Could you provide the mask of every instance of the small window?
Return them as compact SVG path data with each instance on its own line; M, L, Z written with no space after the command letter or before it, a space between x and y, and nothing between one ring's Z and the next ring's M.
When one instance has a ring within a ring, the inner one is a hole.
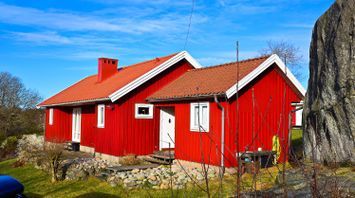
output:
M202 103L191 103L190 110L190 130L193 131L208 132L209 130L209 104L208 102L204 102Z
M151 104L136 104L135 107L135 118L140 119L152 119L153 117L153 105Z
M97 123L97 127L100 128L104 128L105 122L105 105L103 104L99 105L98 104Z
M49 125L53 125L53 108L50 108L49 111Z

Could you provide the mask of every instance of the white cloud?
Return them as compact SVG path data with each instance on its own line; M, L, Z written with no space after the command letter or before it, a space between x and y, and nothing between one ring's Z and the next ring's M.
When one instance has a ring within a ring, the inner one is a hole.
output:
M132 30L127 29L117 24L98 19L91 17L84 16L72 13L59 11L44 11L36 9L9 5L0 3L0 22L6 23L29 26L33 25L37 26L50 28L55 29L59 29L71 31L83 31L87 30L106 31L113 31L132 32Z
M29 42L34 43L41 45L56 44L71 44L72 42L70 38L66 37L60 35L55 32L43 32L39 33L35 32L12 32L11 34L16 40L21 41Z
M113 58L117 56L117 54L107 53L103 51L79 51L81 52L77 52L70 55L70 59L75 59L73 60L81 59L79 60L88 59L96 59L100 57L108 57Z
M131 16L117 14L116 17L108 17L100 16L90 13L75 13L67 11L51 10L41 10L32 8L16 6L0 3L0 22L9 24L45 28L52 30L71 31L83 31L106 32L119 32L133 34L152 33L159 34L169 32L180 31L182 24L185 28L188 15L183 15L176 13L166 13L160 16L140 18L131 13ZM206 21L206 17L198 15L194 16L194 24Z

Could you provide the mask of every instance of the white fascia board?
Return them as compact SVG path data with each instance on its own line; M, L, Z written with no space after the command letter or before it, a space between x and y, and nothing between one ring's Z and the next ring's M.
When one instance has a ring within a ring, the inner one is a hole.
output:
M136 88L143 84L154 77L167 69L183 59L185 59L195 68L201 68L201 66L188 52L184 51L182 51L163 63L146 73L128 84L108 96L111 100L113 102L119 99Z
M100 102L108 101L111 99L107 98L100 98L98 99L84 100L69 102L58 103L46 105L37 105L36 107L37 109L53 107L58 106L72 106L81 105L89 103Z
M238 86L238 91L240 90L253 80L268 68L274 64L275 63L297 89L304 97L306 92L305 90L301 84L295 77L292 73L285 65L281 59L275 54L273 54L266 60L250 73L243 78L238 82L228 89L226 92L228 99L232 97L236 92L237 83L239 83Z

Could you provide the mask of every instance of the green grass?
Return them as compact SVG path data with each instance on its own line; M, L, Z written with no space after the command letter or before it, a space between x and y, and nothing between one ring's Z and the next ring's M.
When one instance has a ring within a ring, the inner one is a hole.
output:
M302 129L293 129L292 132L292 144L296 146L298 146L302 145L302 141L303 133Z
M149 187L130 190L123 187L122 186L112 187L106 182L101 181L95 177L91 177L85 181L62 181L55 183L50 183L50 178L48 174L29 165L15 168L11 166L15 162L15 158L10 160L0 162L0 174L5 174L10 175L19 180L25 187L25 194L29 197L171 197L171 190L155 190ZM258 177L258 186L261 188L266 188L271 187L274 183L278 170L276 167L272 167L267 170L263 169ZM206 193L202 191L196 186L190 186L181 190L173 190L174 197L206 197ZM223 186L223 196L231 196L235 193L236 180L236 176L224 177ZM292 130L292 145L302 145L302 130ZM245 174L247 175L243 175L242 184L242 189L249 190L253 180L251 175ZM211 194L217 196L218 187L219 185L218 181L215 180L210 182Z
M95 177L91 177L85 181L62 181L55 183L51 183L49 175L42 171L37 169L30 165L15 168L11 166L15 162L15 159L0 162L0 174L5 174L10 175L17 179L25 186L25 190L24 194L29 197L171 197L171 190L155 190L149 187L130 190L121 186L111 187L108 183L101 181ZM201 191L197 186L191 186L180 190L173 190L174 197L204 197L206 196L205 192ZM226 177L223 183L223 196L231 196L235 191L235 177ZM218 185L218 181L211 181L212 194L217 195Z

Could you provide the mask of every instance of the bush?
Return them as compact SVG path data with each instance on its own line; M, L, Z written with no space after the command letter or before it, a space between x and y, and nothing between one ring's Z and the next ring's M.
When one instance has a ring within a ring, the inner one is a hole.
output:
M122 157L119 159L119 163L122 165L137 165L142 163L142 160L138 159L136 155L130 154L129 155Z
M5 159L13 157L16 155L16 149L18 140L16 136L10 136L4 140L0 146L0 159Z

